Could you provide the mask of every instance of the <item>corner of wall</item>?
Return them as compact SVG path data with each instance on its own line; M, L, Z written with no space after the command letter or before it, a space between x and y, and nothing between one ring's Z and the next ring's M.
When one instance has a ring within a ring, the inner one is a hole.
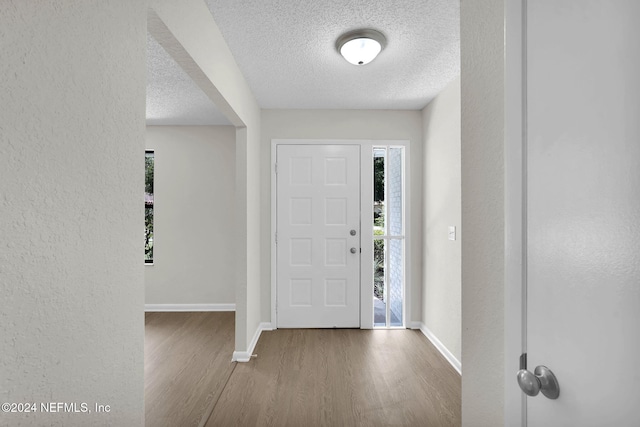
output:
M429 330L428 338L437 340L445 357L459 362L461 355L461 182L460 89L460 78L456 77L422 112L424 153L422 158L423 182L422 287L422 316L423 330ZM456 226L456 240L449 240L448 231L449 226Z

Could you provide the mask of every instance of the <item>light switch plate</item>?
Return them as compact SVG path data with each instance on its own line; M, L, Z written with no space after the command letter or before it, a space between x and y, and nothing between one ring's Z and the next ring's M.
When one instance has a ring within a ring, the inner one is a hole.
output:
M449 240L455 241L456 239L456 227L454 226L449 226L448 229L448 236Z

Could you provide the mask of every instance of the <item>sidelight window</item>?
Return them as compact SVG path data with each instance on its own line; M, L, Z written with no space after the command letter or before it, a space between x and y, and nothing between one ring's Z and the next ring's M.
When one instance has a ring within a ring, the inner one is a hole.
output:
M386 147L374 147L373 152L373 208L374 216L373 229L374 257L373 261L374 275L374 327L404 327L404 296L405 280L404 267L405 263L404 208L404 147L384 146Z

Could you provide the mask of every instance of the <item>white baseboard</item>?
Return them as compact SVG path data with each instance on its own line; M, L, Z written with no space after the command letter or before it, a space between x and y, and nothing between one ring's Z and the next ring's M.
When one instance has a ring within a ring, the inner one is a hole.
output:
M413 322L408 322L408 323L407 327L410 329L421 329L421 327L422 323L418 321L411 321Z
M461 373L461 363L446 347L427 327L424 323L419 323L419 328L421 331L438 350L452 366L460 375Z
M253 352L258 341L262 331L268 331L273 330L271 323L265 322L259 323L259 325L250 343L247 351L234 351L232 357L232 361L239 362L249 362L253 354Z
M206 312L229 311L235 311L237 305L233 304L145 304L145 312Z

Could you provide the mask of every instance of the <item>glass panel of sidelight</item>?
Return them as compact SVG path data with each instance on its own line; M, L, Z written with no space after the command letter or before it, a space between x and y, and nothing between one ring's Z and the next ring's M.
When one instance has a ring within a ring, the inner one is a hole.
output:
M385 235L385 165L387 149L385 148L373 148L373 179L374 183L373 188L373 201L374 235Z
M404 271L404 239L389 239L387 242L388 269L387 267L387 286L386 303L389 307L388 313L389 319L389 325L393 327L399 327L403 326L403 313Z
M385 200L387 213L386 218L389 236L401 236L404 234L403 227L403 161L403 148L394 148L392 147L388 150L386 170L386 196Z
M374 258L373 262L374 274L374 293L373 297L374 311L374 327L385 327L387 322L387 311L385 299L385 240L381 239L374 239Z

